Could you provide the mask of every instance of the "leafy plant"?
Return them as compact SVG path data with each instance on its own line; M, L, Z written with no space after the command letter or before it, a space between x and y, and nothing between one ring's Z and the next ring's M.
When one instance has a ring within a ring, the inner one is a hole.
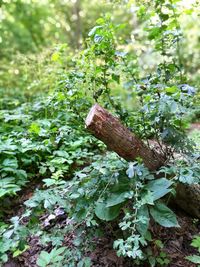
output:
M191 245L198 250L199 254L200 252L200 237L198 236L196 236L192 241ZM200 264L200 256L198 255L190 255L192 256L187 256L186 259L193 263L197 264ZM200 265L197 265L199 266L200 266Z
M66 249L66 247L61 247L57 249L56 248L52 249L50 253L49 253L45 251L41 251L41 252L37 260L37 265L41 267L52 266L62 266L62 260L64 259L63 253Z
M30 90L49 87L51 81L51 89L48 94L26 103L19 97L16 103L12 100L2 104L0 115L0 161L0 197L4 206L9 198L14 196L31 181L40 181L39 186L25 203L26 210L22 215L12 218L11 223L1 223L0 254L0 262L7 262L10 251L15 258L28 249L27 237L37 235L44 249L37 259L38 266L91 266L91 261L86 254L94 248L90 242L103 223L115 221L118 228L113 245L118 256L129 257L134 263L142 265L142 261L148 261L152 266L169 264L169 260L163 249L165 245L152 239L150 223L153 221L164 227L179 227L176 215L167 205L168 196L175 193L176 184L181 183L191 185L199 182L200 173L199 162L199 153L193 141L187 136L188 118L195 102L196 90L187 79L183 66L181 54L182 34L179 22L179 13L174 0L158 0L140 4L137 11L139 27L144 27L143 38L153 45L153 57L159 57L152 66L146 69L141 64L141 59L132 43L119 37L127 26L113 23L111 15L107 14L96 21L96 25L90 30L84 48L75 55L64 45L57 46L49 58L47 69L42 66L42 79L38 83L34 78L30 86ZM127 162L105 148L104 144L94 139L84 128L84 119L90 107L94 102L98 102L119 117L123 122L128 127L151 148L149 139L153 139L156 144L156 148L166 160L165 165L156 171L149 171L139 158L134 162ZM57 226L56 216L58 211L65 215L69 223L64 228ZM72 232L76 238L72 242L72 250L66 247L65 240ZM156 255L149 249L153 242L158 250ZM189 260L198 261L198 256L188 256ZM198 242L196 237L194 244L196 247ZM55 65L55 72L51 69Z
M65 258L68 257L68 260L66 261L69 261L69 257L71 253L71 251L65 247L61 247L57 249L55 248L49 253L45 251L41 251L41 252L37 260L37 263L39 267L54 266L63 266L63 263L65 263ZM81 260L80 260L76 266L81 267L90 267L91 265L90 259L86 257ZM74 258L74 264L72 261L70 264L64 265L67 266L75 266L75 260Z

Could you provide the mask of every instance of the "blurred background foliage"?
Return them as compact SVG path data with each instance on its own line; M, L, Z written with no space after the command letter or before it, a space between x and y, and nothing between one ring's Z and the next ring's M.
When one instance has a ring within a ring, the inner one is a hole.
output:
M61 49L66 51L62 59L63 64L62 68L66 68L66 57L72 57L82 47L84 46L83 41L87 36L89 29L94 25L97 18L106 13L111 12L116 23L128 22L129 27L123 30L122 36L126 37L130 35L131 31L131 19L132 15L129 9L124 4L119 6L109 2L94 0L95 1L83 0L37 0L33 1L25 0L0 0L0 89L2 93L12 97L17 92L20 97L27 101L32 96L44 91L48 91L53 85L51 77L55 80L57 69L54 62L52 67L51 55L58 50L60 54L60 44L64 44ZM56 53L52 59L57 62Z
M5 96L12 97L13 104L17 105L20 101L27 101L34 96L50 90L55 87L58 74L63 70L69 68L68 60L77 54L80 49L85 47L85 43L90 28L94 26L97 19L106 13L110 13L115 24L126 24L118 34L123 41L123 47L125 51L133 51L133 55L138 59L139 67L139 71L144 73L154 68L159 60L159 56L155 52L152 44L153 40L149 40L147 31L144 31L153 15L151 6L154 1L144 0L136 1L132 0L128 1L80 0L0 0L0 94ZM200 63L199 59L200 43L200 34L199 30L200 26L200 6L198 0L172 1L178 5L178 18L183 31L184 36L181 49L181 60L183 64L191 83L197 86L200 84ZM5 104L5 98L1 101L1 105ZM17 95L16 102L13 99Z

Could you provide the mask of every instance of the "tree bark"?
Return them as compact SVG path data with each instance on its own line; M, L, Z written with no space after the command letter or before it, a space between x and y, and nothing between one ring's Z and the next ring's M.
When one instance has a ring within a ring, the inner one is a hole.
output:
M96 103L91 109L86 119L86 126L94 135L96 137L105 143L109 149L115 151L118 155L122 157L128 161L132 161L139 157L143 159L144 164L147 168L151 170L155 170L162 166L165 161L165 158L152 149L151 149L125 127L121 123L119 120L103 108Z
M85 121L86 127L94 136L106 144L109 149L115 152L120 156L128 161L133 161L138 157L142 158L145 166L151 171L156 170L160 167L164 165L166 160L163 155L153 149L150 148L135 135L129 131L129 129L122 125L120 121L106 110L97 104L95 104L91 109ZM188 213L196 217L200 218L200 185L194 185L190 186L182 184L177 185L177 193L175 201L180 207Z

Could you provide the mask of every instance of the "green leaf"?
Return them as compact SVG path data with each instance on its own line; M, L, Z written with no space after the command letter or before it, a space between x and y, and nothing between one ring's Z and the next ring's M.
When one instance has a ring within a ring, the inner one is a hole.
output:
M200 253L200 236L196 236L192 241L191 245L199 250Z
M50 262L51 258L49 253L45 251L41 251L41 252L37 261L37 264L41 267L47 266Z
M56 152L55 150L53 154L58 156L61 157L69 159L67 158L69 158L69 154L65 151L61 150L56 150Z
M149 32L149 39L152 40L155 38L157 38L161 33L161 28L159 27L156 27L152 28Z
M41 130L40 126L37 122L33 122L30 126L29 131L31 133L35 133L33 134L39 135L39 134Z
M88 34L88 36L90 36L94 35L97 31L99 29L103 27L101 26L96 26L92 28Z
M90 267L92 265L91 260L89 257L86 257L82 259L77 265L77 267Z
M200 256L196 255L191 255L193 256L189 256L185 257L185 258L193 263L198 264L200 264Z
M179 225L177 221L176 216L165 204L157 202L154 207L151 207L150 209L150 213L154 220L162 226L167 227L179 227Z
M2 263L6 263L8 260L8 255L6 254L2 254L4 255L0 256L0 259L4 262Z
M149 191L147 191L141 195L142 197L142 204L145 205L146 204L153 205L154 203L153 193L152 192L148 190Z
M13 253L13 257L17 257L18 256L27 250L30 246L26 245L25 246L23 250L18 249Z
M198 178L196 181L196 178L192 170L188 168L185 168L181 170L179 176L179 178L178 176L180 182L188 184L192 184L196 182L198 182Z
M170 109L172 113L176 113L178 110L178 106L176 102L174 101L172 101L170 107Z
M107 202L106 207L109 207L117 205L124 202L125 201L133 196L130 192L125 192L121 193L112 193L108 199L107 198L106 204Z
M112 207L108 207L107 208L106 203L97 203L95 210L95 213L98 218L102 220L109 221L113 220L114 219L119 215L120 209L120 207L122 206L118 205Z
M115 74L112 74L112 79L118 83L119 85L120 81L120 76Z
M53 53L51 59L53 59L51 60L55 62L59 61L60 57L60 53L56 51L56 52Z
M173 94L178 92L179 90L177 86L171 86L173 87L169 87L165 88L165 92L169 94Z
M148 262L149 261L151 267L154 267L156 265L156 261L155 257L151 256L148 258Z
M163 21L165 21L169 19L169 15L167 14L161 13L160 16L161 17Z
M36 263L38 263L36 264L40 267L46 267L47 265L46 261L40 258L38 258Z
M56 184L58 182L54 179L48 178L44 179L43 180L43 181L47 187L49 187Z
M153 197L154 201L161 198L172 190L168 188L173 184L173 182L165 178L161 178L159 179L148 182L147 186L146 186L148 190L149 190L153 193Z
M2 164L4 166L8 167L12 169L17 169L18 167L18 163L16 158L11 159L9 158L8 158L4 160Z
M52 257L56 257L61 254L66 250L66 247L61 247L57 249L55 248L50 252L50 256Z
M139 233L143 236L144 236L148 229L149 225L150 217L149 218L149 213L147 205L143 205L143 206L139 208L137 215L137 219L139 220L137 223L136 228Z
M52 257L51 259L51 263L57 263L62 261L64 257L63 255L57 255L56 257Z

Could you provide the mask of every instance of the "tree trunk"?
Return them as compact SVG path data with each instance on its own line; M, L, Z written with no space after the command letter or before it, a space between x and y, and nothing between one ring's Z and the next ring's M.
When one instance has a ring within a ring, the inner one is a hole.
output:
M86 127L93 135L106 144L109 149L114 151L120 156L128 161L133 161L138 157L142 158L145 166L150 170L156 170L165 164L165 160L164 156L149 147L125 127L121 123L120 121L106 110L97 104L95 104L91 109L85 121ZM200 186L198 185L187 186L183 184L179 184L177 187L177 193L175 201L180 207L188 213L196 217L200 218Z

